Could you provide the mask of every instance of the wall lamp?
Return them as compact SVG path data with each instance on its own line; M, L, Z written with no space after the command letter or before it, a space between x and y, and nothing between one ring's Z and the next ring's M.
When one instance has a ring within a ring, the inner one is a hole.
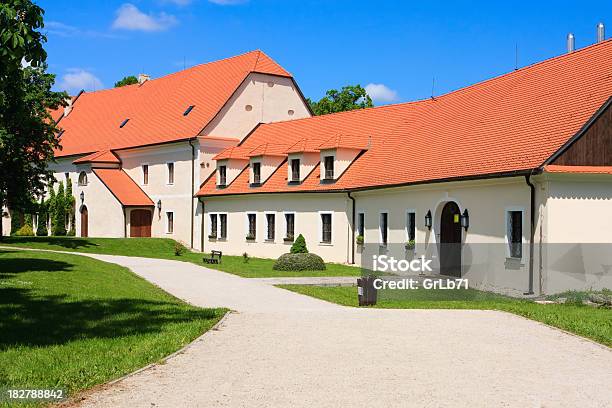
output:
M161 199L160 198L157 202L157 207L158 211L161 211L162 205Z
M469 214L467 209L465 209L461 217L461 226L467 231L469 227Z
M83 191L80 194L80 199L82 204L84 203L85 195Z
M425 216L425 225L430 231L432 227L432 217L431 210L428 210L428 211Z

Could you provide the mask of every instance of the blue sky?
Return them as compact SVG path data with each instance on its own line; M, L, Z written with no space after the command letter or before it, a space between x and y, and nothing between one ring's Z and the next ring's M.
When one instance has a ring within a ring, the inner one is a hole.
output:
M38 2L45 10L49 70L57 75L57 86L74 92L81 88L89 90L110 87L125 75L144 72L155 78L189 66L235 55L260 48L292 73L306 96L318 100L328 89L350 84L368 85L376 104L414 100L430 97L434 77L436 95L514 70L515 49L518 44L518 63L521 67L565 52L567 32L575 33L577 49L595 43L595 27L599 20L609 24L608 33L612 33L612 1L523 1L444 2L440 1L248 0L156 0L100 1L49 0Z

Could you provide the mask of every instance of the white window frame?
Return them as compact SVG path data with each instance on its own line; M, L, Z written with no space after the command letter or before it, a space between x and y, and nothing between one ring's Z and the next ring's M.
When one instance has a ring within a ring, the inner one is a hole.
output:
M410 237L409 232L409 223L408 225L409 218L409 214L413 213L415 216L415 226L414 224L415 230L415 243L416 241L416 237L418 229L416 225L417 223L417 213L416 209L408 208L410 209L406 209L405 214L405 239L407 243Z
M259 223L257 212L252 211L248 211L245 215L245 232L244 237L248 236L249 232L249 215L255 215L255 224L256 222L255 231L255 237L254 241L257 241L257 236L258 230L257 226Z
M355 232L356 236L360 235L359 232L359 223L360 215L363 215L363 236L365 241L366 226L365 228L366 216L365 211L358 211L357 214L355 229Z
M209 212L207 220L208 224L208 232L209 237L213 233L212 226L212 221L210 217L213 216L217 217L217 225L216 236L215 240L227 240L227 235L225 238L221 237L221 215L226 215L226 236L228 232L227 226L229 225L229 216L227 212ZM213 238L208 238L211 239Z
M257 184L259 185L263 184L262 171L263 164L261 159L254 159L256 160L252 160L249 167L250 167L250 184L256 184L255 182L255 175L254 168L255 164L259 164L259 181Z
M148 163L142 163L141 166L141 185L145 186L148 185L149 185L150 171L150 164ZM144 167L147 166L147 181L145 184L145 177Z
M174 217L175 213L174 210L166 210L164 211L165 215L165 233L170 235L174 235L175 225L176 218ZM168 214L171 213L172 213L172 231L169 231Z
M294 183L301 182L302 178L302 173L301 169L302 165L302 159L299 157L293 157L288 160L289 172L289 178L288 176L289 181ZM298 178L296 179L293 178L293 163L294 159L298 161Z
M208 212L208 239L213 239L209 237L214 234L212 233L214 232L215 234L215 239L219 239L219 213L214 212L210 212L209 214ZM217 218L217 227L215 232L214 230L213 232L213 225L211 217L213 217L213 216Z
M521 247L527 242L525 235L525 214L526 210L525 207L517 206L511 206L505 208L504 215L504 221L505 233L504 231L506 254L506 258L511 259L521 260L525 259L525 253L521 248L521 258L513 257L511 256L510 247L509 227L510 227L510 212L521 211Z
M166 185L170 186L175 184L176 168L176 163L173 161L170 161L166 162ZM172 164L172 170L173 168L172 175L172 182L170 182L170 164Z
M318 211L318 225L319 245L333 245L334 243L334 213L335 212L326 210L324 211ZM331 216L331 237L330 242L323 242L323 228L322 215L324 215L325 214L330 214Z
M265 235L265 239L264 241L269 243L273 243L276 241L277 235L277 212L275 211L264 211L265 229L264 231ZM268 235L268 215L274 215L274 238L269 240Z
M83 171L79 171L77 177L77 186L84 187L88 185L89 183L89 177L86 171L82 170ZM84 175L85 181L85 183L81 183L81 175Z
M330 151L323 153L322 151L321 156L321 173L322 175L321 180L325 181L336 180L337 168L336 163L337 159L335 151ZM327 178L326 175L325 158L327 157L332 157L332 161L333 173L331 178Z
M390 230L389 225L390 214L388 210L380 210L379 213L379 245L383 247L384 247L388 246L389 242L389 234ZM382 219L382 215L386 213L386 222L387 220L386 230L387 242L383 244L383 240Z
M283 235L283 239L287 237L287 222L286 215L289 214L293 214L294 222L294 240L296 235L297 227L297 219L296 212L294 211L283 211L283 221L282 219L283 225L283 231L284 231Z
M217 165L216 178L216 185L222 187L224 187L228 185L227 180L228 168L227 163L222 163L224 164L219 164ZM220 170L221 166L225 168L225 183L221 185L221 179Z

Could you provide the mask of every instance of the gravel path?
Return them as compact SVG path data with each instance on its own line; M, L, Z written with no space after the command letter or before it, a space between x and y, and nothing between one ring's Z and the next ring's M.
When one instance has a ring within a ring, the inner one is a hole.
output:
M203 306L224 306L234 309L217 330L210 331L181 353L160 364L84 396L77 406L86 407L453 407L612 407L612 354L609 348L526 319L503 312L455 310L392 310L347 308L279 289L259 280L247 279L181 262L100 255L86 255L129 267L136 273L186 301Z

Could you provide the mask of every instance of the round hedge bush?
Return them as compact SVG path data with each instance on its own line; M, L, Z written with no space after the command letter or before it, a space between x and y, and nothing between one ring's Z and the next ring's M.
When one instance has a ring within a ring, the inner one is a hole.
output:
M305 271L325 270L326 268L324 261L320 256L310 253L288 253L280 256L275 263L273 267L274 270L289 271Z

